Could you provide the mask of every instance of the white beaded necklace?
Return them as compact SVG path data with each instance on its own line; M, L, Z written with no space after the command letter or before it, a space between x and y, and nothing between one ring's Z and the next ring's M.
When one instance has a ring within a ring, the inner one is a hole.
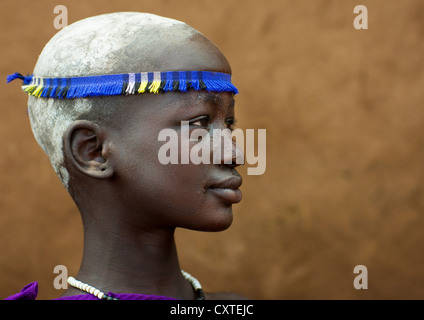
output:
M70 276L67 280L68 284L76 288L91 294L102 300L120 300L117 298L111 297L98 289L88 284L82 282ZM202 287L199 281L191 275L185 271L181 270L181 272L185 279L190 282L196 294L196 300L203 300L205 299Z

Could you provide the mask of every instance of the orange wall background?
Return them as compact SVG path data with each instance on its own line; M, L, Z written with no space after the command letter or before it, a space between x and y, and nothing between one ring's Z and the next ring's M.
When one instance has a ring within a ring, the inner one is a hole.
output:
M31 73L42 48L57 31L53 25L55 5L63 4L68 8L69 23L94 15L117 11L149 12L185 21L209 37L225 54L233 67L233 80L241 92L236 99L238 126L243 129L267 129L267 167L264 175L247 176L246 166L240 170L244 178L242 202L234 207L234 222L230 229L217 233L202 233L184 230L177 230L181 267L199 279L207 291L235 291L255 299L424 299L424 3L420 0L387 1L379 0L295 0L227 0L87 1L9 0L0 2L0 97L1 101L0 132L0 299L15 293L29 282L39 281L39 299L50 299L61 295L53 286L55 265L66 265L72 275L78 271L82 250L82 225L75 205L55 175L46 156L33 138L26 112L27 96L21 92L18 81L6 85L6 75L16 72ZM368 30L355 30L353 8L360 3L368 7ZM355 265L365 265L368 270L368 290L356 290L353 286Z

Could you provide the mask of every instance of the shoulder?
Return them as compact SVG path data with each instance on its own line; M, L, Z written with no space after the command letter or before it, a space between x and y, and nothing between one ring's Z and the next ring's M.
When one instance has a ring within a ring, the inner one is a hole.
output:
M237 293L229 292L206 292L205 295L205 299L208 300L251 300L251 299L247 297Z

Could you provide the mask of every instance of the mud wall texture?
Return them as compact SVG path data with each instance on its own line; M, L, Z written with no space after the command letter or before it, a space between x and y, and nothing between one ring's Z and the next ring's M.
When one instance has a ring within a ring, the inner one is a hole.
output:
M246 166L240 170L244 178L242 202L234 207L234 223L228 230L217 233L202 233L179 229L176 235L182 267L200 280L207 291L235 291L256 299L424 299L424 3L420 0L389 1L283 0L228 0L86 1L80 0L50 1L7 1L0 2L0 80L1 113L0 122L0 299L15 293L29 282L39 281L39 299L52 299L61 293L53 287L55 265L66 265L72 275L78 271L82 250L82 225L76 207L56 176L47 158L33 137L26 111L27 96L21 92L17 81L6 86L5 76L14 72L31 72L44 45L57 31L53 25L55 5L67 6L69 23L97 14L119 11L149 12L185 21L209 37L225 54L232 66L234 82L241 92L236 99L238 126L243 129L267 129L267 171L261 176L248 176ZM368 8L368 30L355 30L353 8L360 3ZM353 285L355 265L366 265L368 272L368 290L356 290Z

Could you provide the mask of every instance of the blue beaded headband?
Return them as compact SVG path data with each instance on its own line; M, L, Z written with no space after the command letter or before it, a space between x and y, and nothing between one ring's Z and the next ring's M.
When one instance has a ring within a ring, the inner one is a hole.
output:
M8 83L18 78L23 80L22 88L26 93L37 97L67 99L88 97L122 95L148 93L155 93L175 91L182 92L186 92L190 89L199 90L204 90L218 92L229 92L237 94L238 90L231 82L231 75L225 73L206 71L172 71L168 72L148 72L90 76L59 78L49 78L30 75L31 76L24 76L18 73L7 76L7 83Z

